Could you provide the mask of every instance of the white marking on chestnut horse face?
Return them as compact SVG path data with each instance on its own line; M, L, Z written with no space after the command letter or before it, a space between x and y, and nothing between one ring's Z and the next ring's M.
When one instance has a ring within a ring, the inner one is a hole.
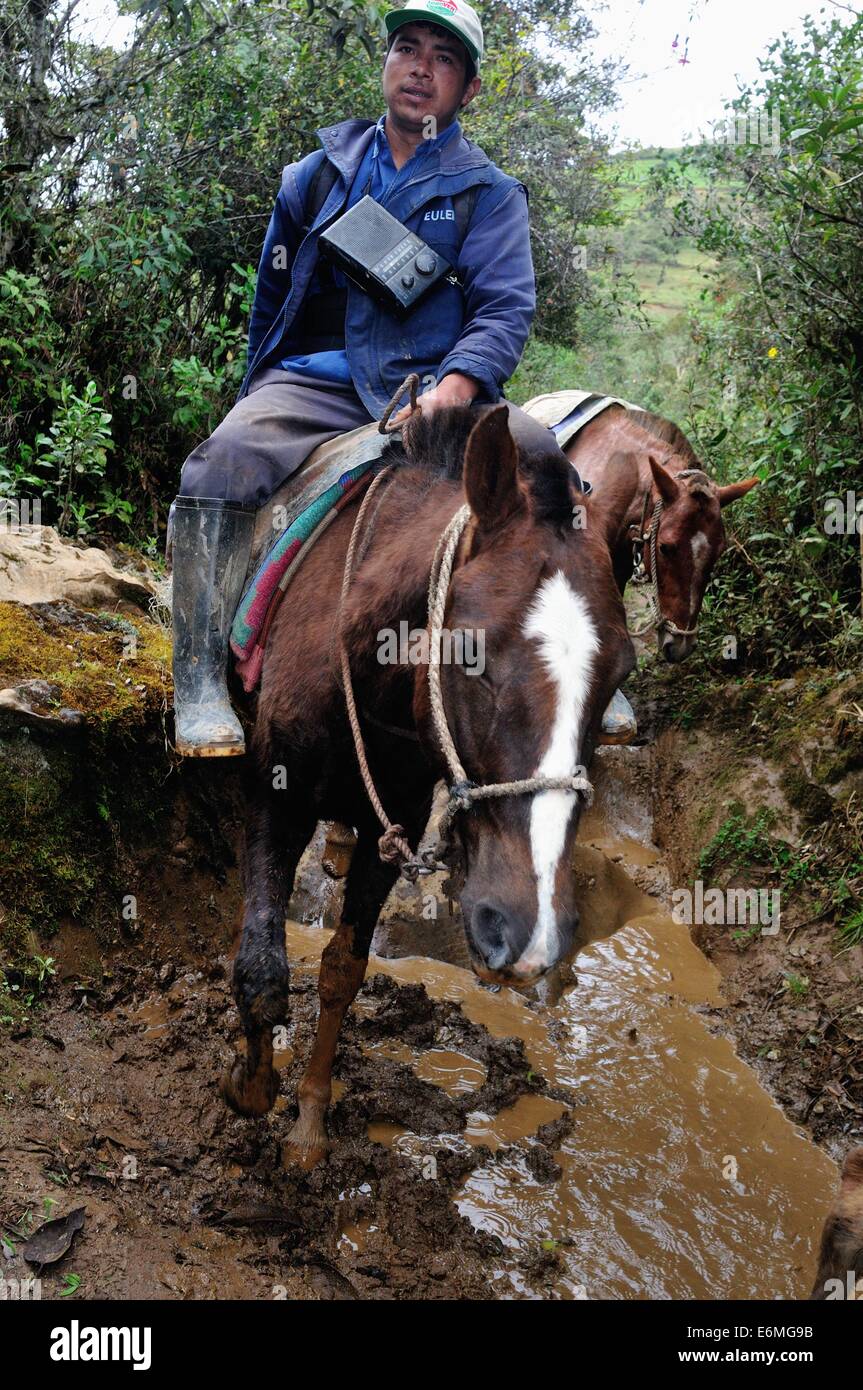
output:
M699 590L702 584L704 572L710 548L708 539L704 533L699 531L693 534L691 538L691 545L693 561L689 615L688 626L694 618L697 608Z
M593 668L593 657L601 645L585 599L575 592L561 570L540 585L523 624L524 635L538 642L541 659L556 688L556 710L549 743L534 775L551 777L570 776L576 771L584 709ZM537 887L537 917L528 945L514 966L515 974L534 976L554 962L556 941L554 895L556 875L577 793L551 789L533 794L530 812L530 842Z

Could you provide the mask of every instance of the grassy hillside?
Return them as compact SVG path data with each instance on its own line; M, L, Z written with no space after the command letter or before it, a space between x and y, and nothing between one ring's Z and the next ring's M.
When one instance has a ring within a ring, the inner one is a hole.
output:
M680 166L679 151L638 150L621 154L614 163L620 224L603 232L604 241L612 249L612 259L602 270L601 298L620 298L621 312L584 318L579 348L571 349L531 341L508 393L519 403L540 392L576 387L605 391L667 414L683 412L682 380L691 345L686 314L715 283L714 261L698 251L692 239L671 233L669 216L653 188L653 173L659 164ZM708 188L702 173L687 169L686 178L696 187Z

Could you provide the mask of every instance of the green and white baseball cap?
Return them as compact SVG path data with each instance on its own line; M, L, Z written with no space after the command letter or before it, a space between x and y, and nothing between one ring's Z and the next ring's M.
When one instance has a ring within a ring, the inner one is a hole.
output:
M478 15L471 5L462 0L409 0L402 8L390 11L385 15L386 28L390 34L406 23L417 22L435 23L450 31L463 42L478 69L482 61L484 45L482 26Z

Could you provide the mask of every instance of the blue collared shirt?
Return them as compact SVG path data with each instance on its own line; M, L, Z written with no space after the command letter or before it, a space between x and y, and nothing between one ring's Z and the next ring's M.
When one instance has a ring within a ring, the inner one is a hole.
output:
M386 111L378 120L373 138L355 176L346 205L346 211L355 205L367 192L375 201L382 202L385 193L397 179L408 180L416 170L416 162L428 156L430 150L442 147L456 132L458 123L455 119L432 140L421 140L415 152L400 170L396 168L385 131ZM352 384L346 350L331 350L311 354L283 358L280 363L281 367L300 374L309 374L328 380ZM334 266L333 275L336 285L346 287L349 282L340 270ZM318 292L317 282L310 290L310 295Z

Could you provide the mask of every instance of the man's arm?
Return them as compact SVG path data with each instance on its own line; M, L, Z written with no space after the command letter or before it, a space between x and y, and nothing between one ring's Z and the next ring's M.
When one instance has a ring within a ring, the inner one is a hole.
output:
M505 190L492 210L482 216L483 198L478 199L471 225L462 245L457 264L465 292L465 321L460 337L437 371L439 384L453 372L474 380L485 397L494 402L499 399L501 386L512 375L522 355L536 308L535 277L530 247L527 193L520 183Z
M303 204L300 188L307 188L308 179L302 176L308 172L296 163L283 169L281 185L269 223L259 264L255 296L251 313L248 340L248 363L250 364L281 309L290 290L293 264L302 236Z

